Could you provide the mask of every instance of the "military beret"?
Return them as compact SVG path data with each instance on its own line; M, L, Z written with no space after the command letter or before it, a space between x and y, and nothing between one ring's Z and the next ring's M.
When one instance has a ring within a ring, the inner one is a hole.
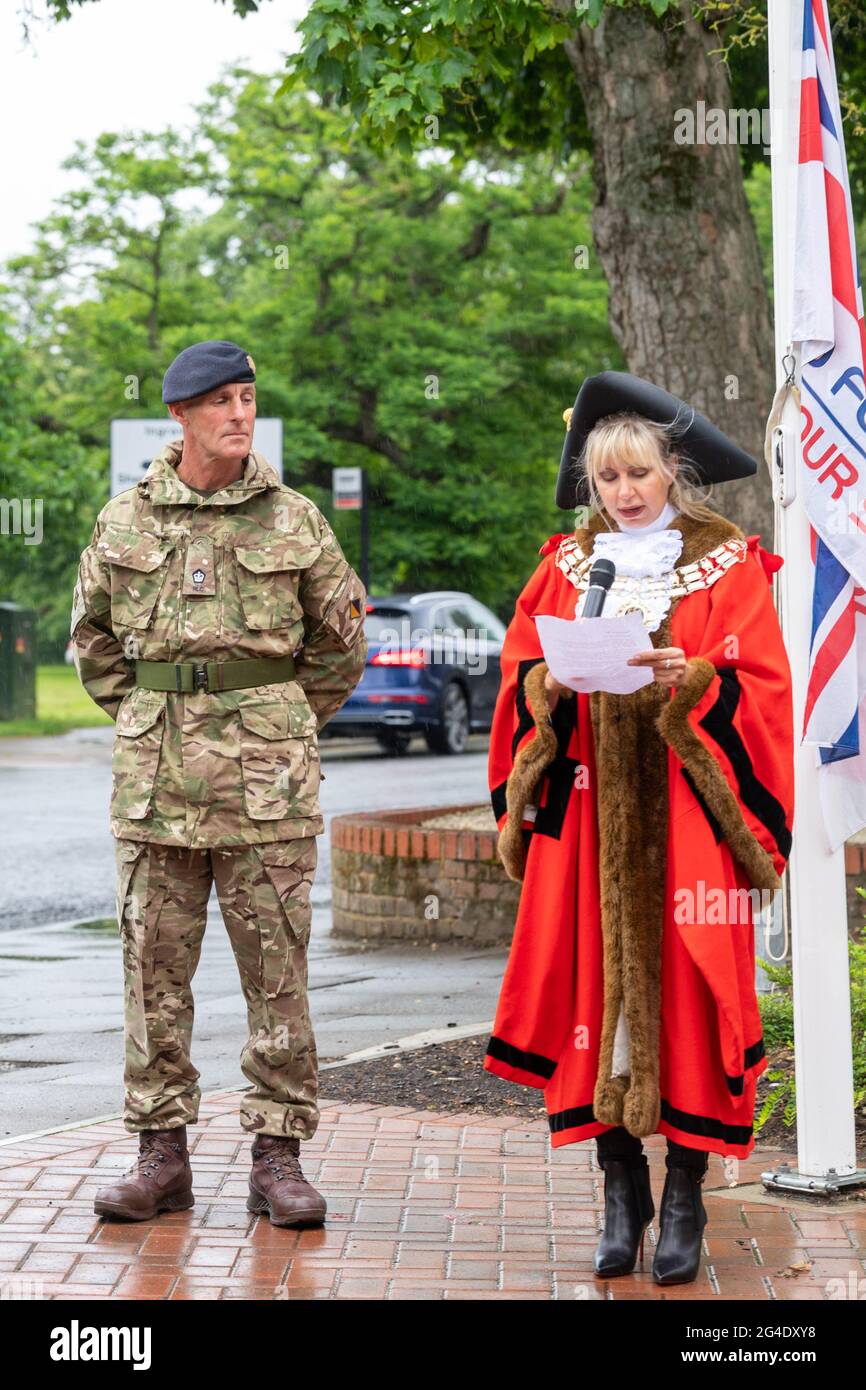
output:
M609 371L584 379L572 410L564 412L567 432L561 458L555 496L556 505L565 511L590 502L585 466L578 461L590 431L601 418L620 412L634 412L653 421L673 426L671 433L674 447L684 460L692 464L702 483L709 484L754 476L758 467L757 462L691 406L650 382L628 373Z
M180 352L169 366L163 378L162 399L166 404L189 399L231 382L255 382L255 365L251 356L235 343L227 340L209 340L196 343Z

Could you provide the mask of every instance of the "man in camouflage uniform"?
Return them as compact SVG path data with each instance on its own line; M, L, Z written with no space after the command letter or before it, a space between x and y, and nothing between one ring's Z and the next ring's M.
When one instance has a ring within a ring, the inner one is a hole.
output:
M193 1016L192 978L198 962L212 881L235 956L248 1012L249 1037L241 1056L241 1070L252 1084L241 1103L241 1127L255 1134L248 1206L283 1226L322 1222L327 1205L299 1169L299 1142L317 1129L317 1054L307 1001L307 960L317 836L322 832L318 731L358 684L366 661L365 591L322 512L305 496L282 484L264 458L250 448L256 407L254 361L233 342L207 342L185 349L165 374L163 397L184 433L155 457L139 484L113 497L99 513L90 544L81 556L71 623L76 668L87 692L116 721L111 818L117 860L117 907L125 980L125 1127L140 1134L140 1157L127 1175L97 1193L96 1212L139 1219L193 1205L185 1126L197 1122L200 1092L190 1053Z

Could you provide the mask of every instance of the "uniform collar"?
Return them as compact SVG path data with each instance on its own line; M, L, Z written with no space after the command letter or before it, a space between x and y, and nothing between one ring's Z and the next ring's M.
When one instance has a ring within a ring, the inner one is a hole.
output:
M241 478L208 496L203 496L189 488L177 475L177 468L182 458L183 440L174 440L167 444L154 458L137 486L140 495L157 505L227 506L246 501L250 497L269 488L280 487L280 479L263 455L251 449L244 461L244 470Z

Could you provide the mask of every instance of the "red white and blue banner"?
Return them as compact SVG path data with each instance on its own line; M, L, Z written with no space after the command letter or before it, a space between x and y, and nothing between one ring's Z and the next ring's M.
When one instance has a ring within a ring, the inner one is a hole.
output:
M797 484L810 522L813 593L811 646L802 738L819 747L822 812L830 844L834 850L866 824L866 377L866 330L827 0L804 0L792 340L801 345L802 467Z

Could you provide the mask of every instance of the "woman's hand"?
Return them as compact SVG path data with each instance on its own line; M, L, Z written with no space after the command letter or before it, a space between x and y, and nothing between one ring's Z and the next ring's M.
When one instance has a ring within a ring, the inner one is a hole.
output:
M673 647L669 648L661 648L639 653L628 659L627 664L652 667L653 678L658 684L668 687L679 688L684 682L688 672L686 655L681 648Z
M548 669L545 678L545 689L548 693L548 701L551 715L556 707L561 692L567 698L574 694L572 689L559 683Z

